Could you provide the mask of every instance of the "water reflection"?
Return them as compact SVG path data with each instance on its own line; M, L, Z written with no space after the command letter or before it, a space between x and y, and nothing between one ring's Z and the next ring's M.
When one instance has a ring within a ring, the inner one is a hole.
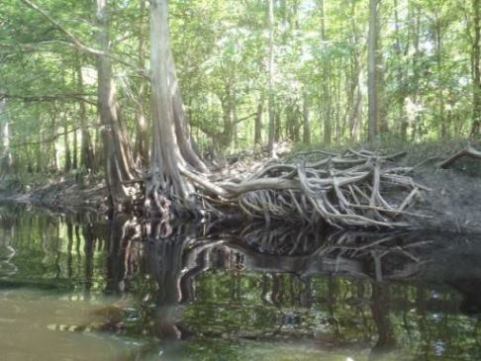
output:
M102 323L97 320L93 331L148 341L149 347L136 355L140 359L158 359L159 351L163 353L161 360L249 360L348 360L477 360L481 358L481 346L479 342L480 323L477 316L481 309L481 248L473 238L469 242L459 236L442 237L430 234L401 234L335 233L321 237L321 232L315 229L291 230L279 226L269 230L252 226L227 232L224 227L197 225L166 226L161 224L141 224L134 218L98 219L92 216L56 217L9 209L2 212L0 235L0 291L16 289L54 290L80 295L87 301L105 294L115 298L112 303L93 310L94 315L103 315Z

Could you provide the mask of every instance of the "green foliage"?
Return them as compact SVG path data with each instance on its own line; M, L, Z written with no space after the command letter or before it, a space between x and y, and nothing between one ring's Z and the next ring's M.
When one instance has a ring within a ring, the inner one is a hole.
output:
M274 41L274 107L278 141L301 142L303 132L309 130L314 143L322 141L329 125L332 129L331 140L337 143L364 140L367 117L367 38L368 0L324 0L324 15L319 0L285 0L275 2ZM6 94L6 109L0 115L0 123L10 123L9 146L3 145L4 150L12 153L15 171L21 172L63 169L68 149L80 158L80 101L86 106L86 120L96 153L101 159L102 147L96 109L96 57L75 48L68 36L39 13L26 6L22 1L4 0L0 10L0 94ZM237 1L204 0L188 1L171 1L171 21L172 45L180 84L194 139L203 152L213 146L223 153L253 147L255 114L260 101L266 103L268 90L268 39L267 2L255 0ZM472 107L473 97L472 50L474 34L473 11L470 1L399 0L380 3L382 74L382 117L391 135L412 141L435 140L441 137L462 137L469 134L473 116ZM138 74L140 69L149 67L148 4L140 1L112 2L110 30L112 39L111 50L122 120L126 127L130 142L134 144L138 136L139 106L150 119L148 80ZM96 48L95 4L90 1L37 0L37 5L88 47ZM267 139L268 110L265 103L261 113L263 142ZM303 105L307 103L308 119L303 121ZM79 68L83 77L83 86L79 89ZM69 128L66 140L61 134Z

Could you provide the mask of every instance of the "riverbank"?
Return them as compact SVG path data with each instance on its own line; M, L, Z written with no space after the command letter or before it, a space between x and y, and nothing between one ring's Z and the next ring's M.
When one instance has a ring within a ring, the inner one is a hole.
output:
M443 169L438 166L440 162L465 146L467 142L451 141L446 143L429 143L413 145L401 145L393 143L385 143L376 146L356 146L356 149L369 149L381 154L390 154L405 152L404 156L389 161L391 167L411 167L412 171L409 174L415 182L429 189L416 195L416 202L409 211L422 217L412 216L408 219L412 229L444 231L460 233L481 233L481 161L477 159L461 158L448 169ZM35 177L3 179L0 183L0 201L5 201L44 207L64 212L92 211L103 213L107 212L107 189L102 177L73 175L65 176L60 175L56 177ZM257 167L265 163L268 159L262 159L257 155L234 157L235 161L224 165L210 175L211 179L220 180L230 177L234 174L250 174ZM302 149L309 161L315 161L320 148ZM283 156L286 159L292 159L297 152L293 152ZM479 149L479 144L473 145Z
M102 213L107 212L107 196L108 198L107 188L104 181L99 177L67 175L67 176L62 175L57 177L40 177L42 176L28 177L22 179L18 177L4 178L0 183L0 202L7 202L44 207L51 210L69 213L74 213L88 211Z

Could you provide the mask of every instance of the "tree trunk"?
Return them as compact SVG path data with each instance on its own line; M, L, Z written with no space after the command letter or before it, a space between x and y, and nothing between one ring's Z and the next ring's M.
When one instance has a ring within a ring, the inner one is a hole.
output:
M293 99L289 105L285 108L286 120L286 127L287 135L288 139L295 143L299 142L300 136L300 126L299 121L301 117L299 107L297 103L297 99Z
M332 109L331 96L329 86L331 76L330 75L330 63L329 59L324 61L323 71L322 90L322 95L324 99L324 142L327 146L331 143L332 133ZM325 22L325 10L324 6L325 4L324 0L320 0L321 22L321 41L326 44L327 40L326 29Z
M218 151L222 151L225 150L231 146L232 141L234 133L234 115L235 103L234 96L235 90L232 90L230 82L225 84L225 95L221 98L222 116L222 121L223 129L218 140Z
M446 138L448 126L446 117L445 116L445 105L444 107L445 100L443 94L443 79L442 62L443 58L442 29L441 19L437 18L434 25L435 27L435 33L436 55L437 75L438 85L437 83L438 92L437 100L438 102L438 121L440 125L441 138Z
M310 121L309 104L308 95L304 92L303 99L303 142L306 146L311 144L311 130Z
M182 157L190 166L199 171L208 171L206 166L194 150L193 145L193 141L188 127L188 123L183 105L183 100L177 78L175 64L171 49L169 49L168 68L168 80L169 92L172 96L172 103L176 137Z
M138 92L138 102L136 112L137 121L136 124L137 128L136 130L135 147L134 145L135 153L135 159L137 164L144 166L148 163L148 145L149 141L148 132L148 124L144 107L144 100L146 96L146 88L145 83L142 79ZM140 0L140 21L139 28L138 63L140 69L145 69L145 39L146 25L144 22L144 15L146 8L146 4L145 0Z
M64 168L65 172L69 172L72 168L72 161L71 154L70 145L68 137L69 129L67 122L67 118L65 118L64 121L64 141L65 157L65 161Z
M336 142L340 142L343 138L345 126L344 125L344 121L345 117L343 117L342 111L342 107L341 103L342 99L341 91L343 74L340 71L338 74L334 74L333 78L335 86L335 96L334 94L335 100L335 120L336 124L335 129L336 129L335 138ZM343 67L342 61L340 61L336 69L342 69Z
M76 124L74 124L73 135L72 156L72 169L76 170L78 167L78 139L77 128ZM77 66L75 65L72 70L73 70L72 82L73 84L77 84L77 72L76 68Z
M378 50L378 0L369 0L369 23L368 46L368 123L368 141L374 141L378 133L378 117L379 113L378 104L378 82L377 78L378 74L377 69L377 62L378 58L377 54Z
M105 158L106 179L110 197L111 205L114 211L121 211L131 200L131 192L125 182L133 179L132 171L133 167L133 162L129 147L123 131L119 116L119 111L116 96L115 85L113 81L111 58L107 55L98 55L98 104L103 131L104 147L106 153ZM109 53L110 49L109 18L108 0L97 0L97 12L98 40L100 49L105 53Z
M376 51L376 80L377 84L376 88L377 96L377 122L378 130L380 134L387 134L389 131L389 125L387 120L388 104L384 100L384 90L385 86L384 81L384 61L382 49L382 44L381 29L379 17L380 12L379 7L382 1L378 0L378 6L377 23L376 27L377 31L376 40L377 38Z
M269 38L269 42L268 77L268 109L269 117L268 140L268 151L271 156L274 156L275 126L275 118L273 86L274 70L274 4L274 0L269 0L268 17Z
M403 67L404 64L398 64L397 74L397 78L398 88L403 89L403 91L399 92L397 100L399 111L399 135L402 140L406 142L407 136L407 132L408 124L405 112L405 93L404 89L405 85L405 71ZM395 52L399 62L401 61L403 54L401 43L402 35L400 24L398 5L399 5L398 0L394 0L394 9L395 25L396 35ZM408 38L406 48L406 50L409 46L409 37L410 33L408 30Z
M94 170L94 155L92 147L92 143L90 133L87 124L87 112L85 102L81 101L79 103L79 115L81 135L80 165L86 170ZM76 70L77 74L77 87L79 94L84 94L84 87L83 80L80 54L77 54Z
M78 139L77 130L76 128L73 132L73 137L72 156L72 169L75 170L78 168Z
M255 119L254 143L255 147L261 144L262 142L262 120L264 105L264 97L262 94L261 96L258 103L256 116Z
M480 49L481 45L481 0L472 0L473 8L473 22L474 32L472 48L472 71L473 77L472 81L473 85L473 119L471 129L471 136L478 136L481 132L481 63L481 53Z
M58 157L58 152L56 144L56 141L51 141L50 144L49 151L47 152L51 158L47 157L47 164L50 163L50 167L51 167L54 173L57 173L60 169ZM57 127L56 118L56 114L51 115L51 130L53 134L55 134ZM38 161L37 165L37 169L39 172L41 171L43 166L44 166L41 161ZM37 159L42 159L42 154L39 154ZM39 117L39 114L36 114L36 117ZM43 138L42 135L41 138Z
M413 0L409 0L409 10L415 20L413 26L412 26L414 53L412 60L413 82L412 86L414 90L412 97L412 101L414 105L417 105L419 98L419 76L420 78L419 69L420 45L421 21L421 10L417 4L413 4ZM409 120L412 124L412 131L411 140L415 141L418 135L421 121L421 117L419 116L419 112L416 110L414 115Z
M175 199L179 203L174 206L187 206L186 202L193 190L180 174L180 167L186 166L176 139L173 98L169 92L169 85L170 41L168 18L168 5L167 0L152 0L150 10L151 21L150 26L151 52L151 66L153 133L151 161L151 181L147 184L146 195L146 207L149 213L159 213L163 216L168 217L171 211L171 200Z
M358 31L355 20L356 14L356 0L351 0L351 24L352 40L351 45L353 49L351 57L351 70L349 94L349 102L350 108L349 117L350 139L353 141L358 140L359 132L359 125L361 121L361 117L362 97L360 76L361 78L360 53L358 46L359 42Z
M7 112L7 103L6 99L0 99L0 122L2 143L2 147L0 163L0 176L4 176L10 172L12 167L12 156L10 148L10 127L9 116Z
M379 283L372 283L372 297L371 308L372 316L378 332L378 339L371 351L370 359L381 358L394 349L396 345L396 343L393 326L389 317L390 294L390 290L387 285Z
M274 101L274 106L273 110L274 116L274 143L278 142L281 140L282 132L282 128L281 111L280 104L276 104ZM275 150L274 148L274 152L275 154Z

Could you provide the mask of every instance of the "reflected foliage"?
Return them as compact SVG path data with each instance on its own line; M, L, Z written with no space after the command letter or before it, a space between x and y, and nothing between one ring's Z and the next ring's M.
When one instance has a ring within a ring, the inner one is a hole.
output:
M160 348L168 360L245 360L249 359L274 360L344 360L348 357L359 360L478 360L481 356L479 311L481 307L481 271L476 261L480 253L473 239L470 244L463 239L417 234L395 234L339 233L327 235L277 228L273 232L252 227L229 232L199 225L166 226L157 224L140 224L134 219L101 220L87 215L72 217L57 217L11 208L1 210L0 263L0 292L13 288L44 289L57 293L76 293L89 297L102 294L115 295L116 302L97 311L104 319L96 330L149 341L149 347L138 357L147 359Z

